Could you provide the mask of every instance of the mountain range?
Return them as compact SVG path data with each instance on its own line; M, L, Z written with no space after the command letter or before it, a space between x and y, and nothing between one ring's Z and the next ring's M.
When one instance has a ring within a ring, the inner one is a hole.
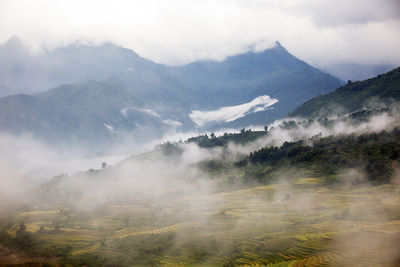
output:
M296 107L315 96L330 92L343 84L340 80L313 67L291 55L278 41L275 47L260 52L250 51L242 54L231 56L222 61L200 61L181 66L166 66L143 58L131 50L111 44L95 46L75 44L31 55L18 39L14 38L0 47L0 92L5 97L0 98L0 131L15 134L28 133L47 141L104 144L128 137L144 140L159 137L167 131L207 130L221 128L237 128L252 125L264 125L273 120L285 116ZM20 92L23 94L10 94L13 92Z

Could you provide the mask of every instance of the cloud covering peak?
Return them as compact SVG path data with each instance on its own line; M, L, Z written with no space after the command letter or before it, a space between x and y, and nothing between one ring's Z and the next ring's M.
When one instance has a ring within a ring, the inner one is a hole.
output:
M277 39L292 53L308 62L321 67L331 64L349 62L361 64L400 64L400 2L396 0L340 0L336 1L324 0L287 0L283 1L261 0L205 0L201 1L189 0L177 0L163 1L159 0L133 1L121 0L111 1L61 1L39 0L35 1L19 0L2 0L0 4L0 44L17 35L26 43L37 49L41 47L54 48L77 40L96 44L108 41L119 44L138 52L142 56L165 64L183 64L197 60L208 59L221 60L230 55L241 53L252 47L262 50L273 46Z

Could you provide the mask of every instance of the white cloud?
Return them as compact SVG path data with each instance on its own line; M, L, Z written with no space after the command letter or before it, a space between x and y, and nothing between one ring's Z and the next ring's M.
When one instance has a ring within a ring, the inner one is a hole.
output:
M257 97L250 102L238 105L219 108L220 109L209 111L205 111L195 110L190 113L189 116L198 126L202 126L209 122L228 122L233 121L242 117L250 113L262 111L266 109L279 101L276 99L272 99L267 95Z
M107 1L91 0L83 1L73 0L65 1L43 0L2 0L0 4L0 43L17 34L22 40L37 48L43 46L50 48L66 44L77 40L95 43L110 41L134 50L142 56L160 62L170 64L181 64L200 59L222 59L229 55L242 52L255 44L260 50L272 46L277 39L291 52L302 59L319 66L325 66L329 64L346 62L376 64L400 64L400 5L398 0L284 0L280 1L270 0L176 0L164 1L160 0L132 1L125 0Z
M114 132L114 127L108 124L104 123L103 124L109 131Z
M172 127L177 127L182 126L182 123L178 121L169 119L164 120L162 121L163 123Z
M125 117L127 117L129 114L129 110L134 110L142 112L155 117L160 118L160 115L155 111L150 109L140 108L141 109L135 108L124 108L120 110L121 114Z
M150 109L139 109L139 111L143 112L152 116L160 118L160 115L156 112Z

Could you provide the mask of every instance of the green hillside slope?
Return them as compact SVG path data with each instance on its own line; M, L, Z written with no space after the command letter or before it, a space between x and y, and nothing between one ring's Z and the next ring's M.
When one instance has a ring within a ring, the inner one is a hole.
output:
M293 116L309 117L307 116L315 117L319 115L326 115L344 112L353 112L359 110L364 106L379 103L386 105L400 100L400 68L397 68L387 73L364 81L348 82L348 84L328 94L318 96L306 102L289 114Z

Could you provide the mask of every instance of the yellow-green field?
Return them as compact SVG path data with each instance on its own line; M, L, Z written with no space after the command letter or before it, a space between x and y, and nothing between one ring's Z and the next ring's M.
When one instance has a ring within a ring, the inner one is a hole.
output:
M379 186L367 186L348 188L323 186L320 178L301 178L286 184L275 184L207 195L159 199L139 200L133 203L114 203L110 205L99 205L91 210L81 210L77 208L47 205L24 210L1 217L3 237L5 232L9 242L15 238L20 222L24 222L27 230L35 241L36 247L25 253L23 260L18 259L19 251L14 251L14 263L37 262L47 257L50 264L71 265L146 266L153 265L176 266L394 266L400 266L400 186L391 184ZM0 261L13 264L12 259L0 256Z

